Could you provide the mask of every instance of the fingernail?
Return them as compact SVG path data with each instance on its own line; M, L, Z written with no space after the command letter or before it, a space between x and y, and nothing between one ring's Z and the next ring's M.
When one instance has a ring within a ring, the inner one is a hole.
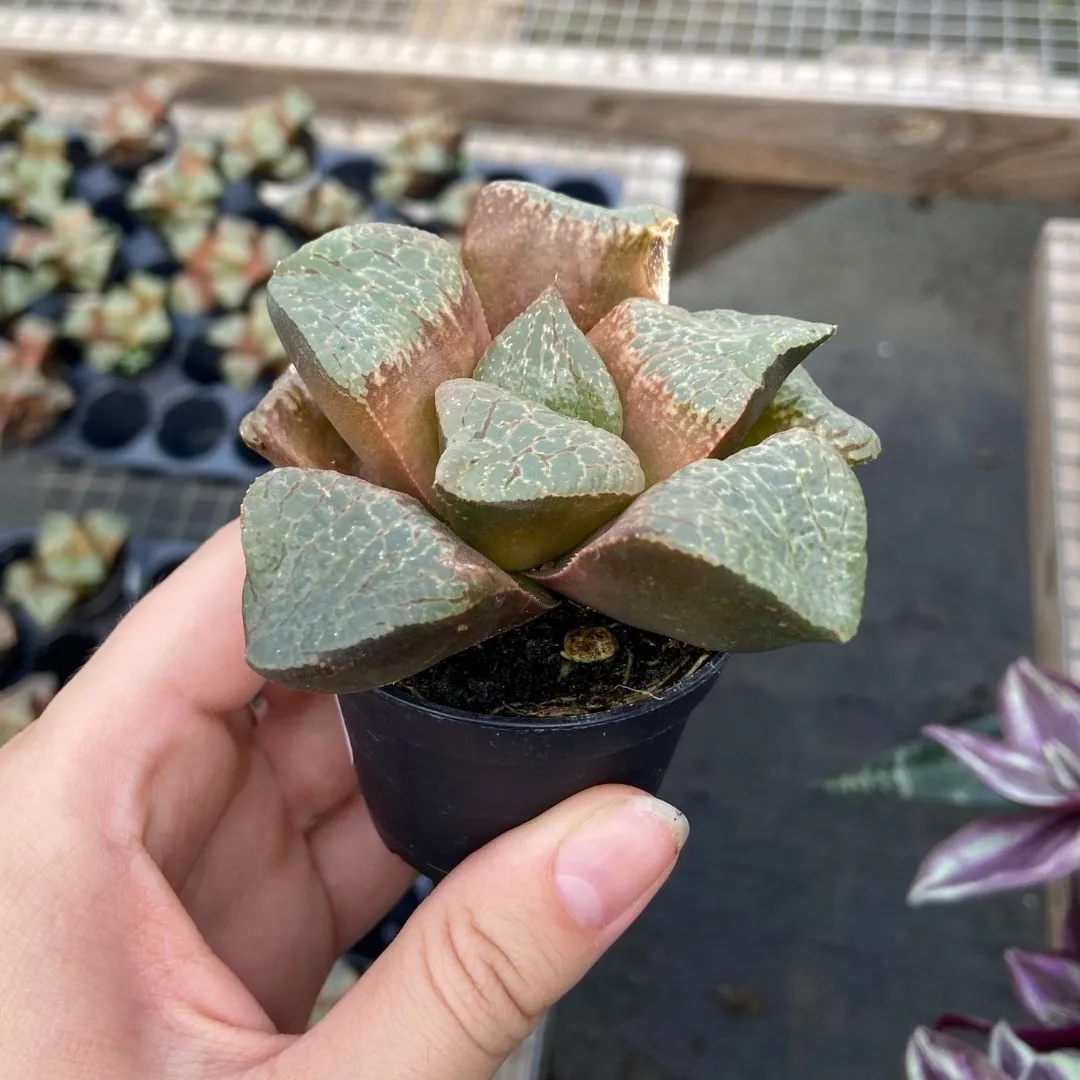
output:
M609 805L587 819L562 842L554 861L554 883L563 905L572 919L585 929L601 929L612 923L635 905L670 869L690 833L687 818L675 807L648 796L635 796Z

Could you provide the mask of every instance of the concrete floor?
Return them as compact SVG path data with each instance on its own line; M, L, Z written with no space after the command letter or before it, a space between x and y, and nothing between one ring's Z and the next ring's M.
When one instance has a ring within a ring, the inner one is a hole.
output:
M1007 944L1037 944L1042 930L1042 897L1034 892L961 907L909 910L903 896L921 856L969 817L964 811L869 801L831 801L813 785L935 722L986 710L995 682L1010 660L1030 650L1024 457L1025 312L1029 260L1048 207L941 202L923 210L897 199L858 195L833 198L676 282L673 300L690 308L730 307L838 322L841 333L807 367L839 402L877 427L885 446L882 460L862 472L870 513L870 577L863 629L853 644L737 658L693 720L669 776L664 794L690 814L692 837L675 876L640 922L564 1003L556 1025L554 1072L558 1080L853 1080L899 1075L908 1030L948 1008L1001 1016L1013 1011L1000 958ZM735 1014L721 1003L726 985L742 988L762 1006L758 1017Z

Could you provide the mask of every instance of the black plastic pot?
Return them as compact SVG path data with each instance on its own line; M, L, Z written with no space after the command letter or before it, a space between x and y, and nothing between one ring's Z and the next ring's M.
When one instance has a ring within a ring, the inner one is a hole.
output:
M573 794L603 783L625 783L654 794L659 788L690 713L712 686L727 658L720 653L662 696L634 705L572 719L546 720L474 714L427 704L400 690L389 688L339 697L359 781L378 831L388 847L420 872L439 880L465 858L497 836L529 820Z

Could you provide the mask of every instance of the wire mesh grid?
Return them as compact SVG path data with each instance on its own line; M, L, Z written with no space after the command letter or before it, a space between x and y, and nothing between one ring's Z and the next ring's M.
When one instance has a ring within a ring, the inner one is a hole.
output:
M1080 102L1080 17L1077 0L0 0L0 42L37 39L44 47L118 47L193 58L247 54L254 60L358 70L406 68L427 74L499 74L511 77L587 78L606 74L684 88L713 86L725 90L768 83L882 92L936 89L958 96Z

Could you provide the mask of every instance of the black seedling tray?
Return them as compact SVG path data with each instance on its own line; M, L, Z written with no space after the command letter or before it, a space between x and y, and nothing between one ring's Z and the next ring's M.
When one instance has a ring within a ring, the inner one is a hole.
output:
M192 552L197 545L181 541L149 540L133 538L128 540L112 573L102 588L82 603L56 629L41 631L24 616L16 605L7 605L16 624L20 641L7 660L0 661L0 690L33 672L48 671L55 673L63 683L73 676L127 610L142 596L162 580ZM11 561L31 555L36 533L33 528L0 530L0 573Z
M134 377L94 372L81 362L77 348L68 349L69 379L77 394L76 407L36 446L68 462L86 462L169 474L249 483L269 466L242 444L236 432L239 422L266 390L266 382L249 391L238 391L221 381L217 368L220 353L205 341L205 331L216 315L174 318L175 336L151 368ZM124 228L125 239L111 278L118 282L135 269L171 276L179 267L155 232L123 203L132 174L98 163L79 165L75 154L77 169L72 193ZM571 196L609 206L619 206L623 182L613 173L484 160L470 162L463 175L470 178L528 180ZM393 207L372 200L371 185L379 164L375 157L329 148L317 149L312 176L331 176L366 195L377 220L417 225ZM245 181L228 186L221 199L221 212L284 228L300 244L306 240L257 199L256 185ZM55 318L61 314L67 297L55 294L32 306L35 312ZM11 226L0 214L0 237Z

